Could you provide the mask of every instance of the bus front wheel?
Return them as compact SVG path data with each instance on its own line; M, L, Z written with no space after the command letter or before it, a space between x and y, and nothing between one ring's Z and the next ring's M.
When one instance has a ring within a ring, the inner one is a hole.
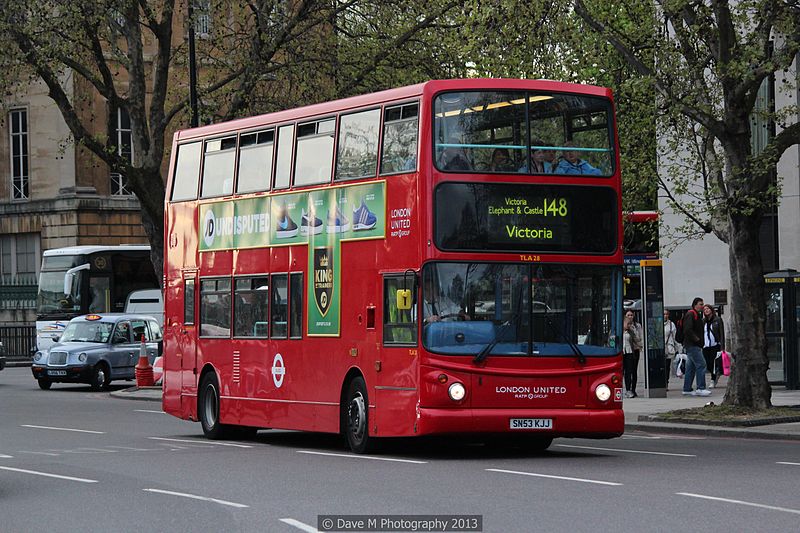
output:
M350 381L346 398L346 403L344 407L344 416L345 420L344 429L348 445L354 453L366 453L370 451L374 448L374 439L369 437L369 430L368 399L365 382L363 378L359 376Z

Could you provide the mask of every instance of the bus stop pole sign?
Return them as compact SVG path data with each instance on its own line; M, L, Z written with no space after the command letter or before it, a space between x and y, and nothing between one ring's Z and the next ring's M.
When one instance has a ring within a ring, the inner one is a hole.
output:
M645 354L644 358L645 374L645 389L646 397L655 398L661 398L666 397L666 385L667 373L665 353L663 309L663 291L662 260L641 260L642 319L643 323Z

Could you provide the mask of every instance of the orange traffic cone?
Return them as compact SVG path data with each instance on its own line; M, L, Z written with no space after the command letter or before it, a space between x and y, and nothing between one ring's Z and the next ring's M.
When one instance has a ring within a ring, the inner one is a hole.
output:
M135 367L135 374L137 386L142 387L154 385L154 378L153 369L149 362L144 335L142 335L141 340L139 359L137 364Z

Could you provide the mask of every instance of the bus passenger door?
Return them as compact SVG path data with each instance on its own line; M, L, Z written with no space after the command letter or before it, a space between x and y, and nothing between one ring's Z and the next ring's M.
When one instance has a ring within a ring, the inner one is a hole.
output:
M181 396L182 412L187 413L194 412L195 398L197 393L196 342L198 331L196 327L197 314L196 303L196 280L193 273L192 277L185 277L183 285L183 320L177 333L178 337L177 341L181 372Z

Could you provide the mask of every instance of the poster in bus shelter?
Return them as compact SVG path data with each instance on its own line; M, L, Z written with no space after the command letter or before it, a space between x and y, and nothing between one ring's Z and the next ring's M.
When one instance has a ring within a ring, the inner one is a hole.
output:
M341 188L308 192L308 208L318 219L312 222L317 229L309 232L309 251L307 299L308 297L308 336L338 336L340 332L341 280L340 240L345 230L344 220L336 208L346 199ZM326 220L322 229L322 218Z
M270 201L268 196L248 199L201 204L199 214L202 237L200 241L200 251L251 248L264 246L268 245L268 232L270 225Z

